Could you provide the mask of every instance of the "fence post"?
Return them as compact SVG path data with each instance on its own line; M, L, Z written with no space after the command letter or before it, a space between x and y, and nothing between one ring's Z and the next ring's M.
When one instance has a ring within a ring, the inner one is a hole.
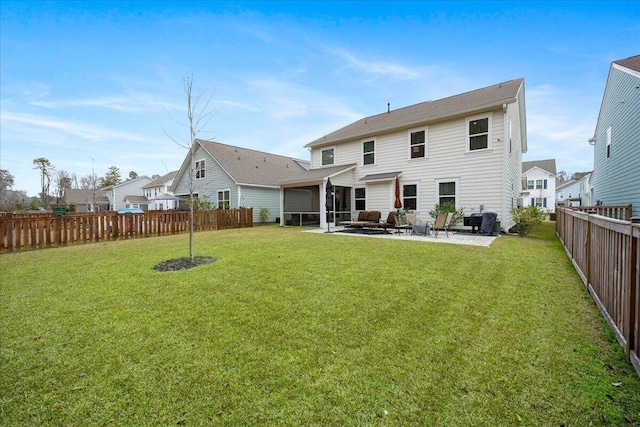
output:
M638 240L634 238L634 224L640 224L640 218L630 218L630 229L629 282L628 314L628 318L626 344L626 359L627 363L631 363L631 352L636 346L635 340L636 338L635 328L636 322L636 303L638 290L636 285L638 277L637 276L638 273L636 268L637 264L638 250Z
M591 244L592 226L591 215L589 215L587 221L587 225L586 248L585 247L586 254L586 270L587 270L585 275L587 283L587 290L591 282L591 249L592 245Z

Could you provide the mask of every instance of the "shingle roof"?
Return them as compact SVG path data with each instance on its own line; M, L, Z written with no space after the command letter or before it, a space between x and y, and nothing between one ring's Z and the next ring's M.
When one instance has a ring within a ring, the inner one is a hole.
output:
M66 203L71 204L87 204L95 202L97 204L109 204L109 200L105 195L104 189L66 189L64 193L64 199Z
M579 181L573 180L569 180L556 185L556 191L560 191L561 190L577 183Z
M535 167L546 171L551 173L555 175L556 173L556 164L555 159L549 159L545 160L532 161L522 162L522 173L524 173Z
M613 61L614 63L619 65L636 71L640 71L640 55L636 55L638 56L627 57L629 58Z
M507 103L515 102L525 79L520 78L487 87L445 98L433 101L429 101L398 109L361 119L347 126L330 133L309 143L304 147L314 147L360 137L372 136L379 133L407 127L415 126L442 119L470 113L481 110L498 106Z
M142 187L144 189L150 188L159 187L165 184L172 179L174 179L178 172L177 170L175 171L169 172L169 173L161 177Z
M284 180L279 182L279 184L286 184L308 182L312 182L324 179L346 171L355 167L356 163L344 165L307 170L305 170L294 176L290 179Z
M148 203L149 201L147 197L146 196L134 195L127 195L123 198L123 202L127 200L131 202L138 203Z
M300 165L306 161L290 157L272 154L254 150L198 139L199 143L238 184L275 186L280 182L291 179L307 170Z

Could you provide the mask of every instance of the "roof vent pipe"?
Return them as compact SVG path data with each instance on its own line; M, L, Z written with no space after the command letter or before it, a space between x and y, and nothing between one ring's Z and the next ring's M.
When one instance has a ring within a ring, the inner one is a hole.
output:
M390 113L390 103L387 103L388 110L387 113Z

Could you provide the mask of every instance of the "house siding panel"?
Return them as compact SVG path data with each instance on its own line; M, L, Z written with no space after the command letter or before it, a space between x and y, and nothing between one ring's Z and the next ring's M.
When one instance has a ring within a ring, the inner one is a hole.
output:
M240 186L241 201L240 206L253 207L253 222L260 222L260 208L264 207L269 209L269 222L274 222L276 219L281 217L280 212L280 204L279 200L280 194L280 190L276 188L273 189L248 186Z
M636 88L640 83L640 78L636 75L612 67L606 86L599 118L596 126L594 154L593 191L594 201L609 205L625 205L630 203L634 205L633 216L640 216L640 119L640 92ZM608 127L611 126L611 158L606 157L606 136Z

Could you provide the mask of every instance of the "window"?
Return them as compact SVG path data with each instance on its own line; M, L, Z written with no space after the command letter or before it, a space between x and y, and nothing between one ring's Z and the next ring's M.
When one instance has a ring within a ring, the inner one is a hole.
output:
M437 200L438 204L442 204L448 202L452 202L457 206L457 190L458 184L456 180L442 181L437 182L438 188Z
M536 187L534 188L538 189L542 189L542 180L536 180Z
M609 126L607 130L606 137L606 158L610 158L611 156L611 126Z
M323 166L330 165L334 165L335 161L335 157L334 155L335 149L333 148L329 148L327 149L323 149L322 152L322 164Z
M421 158L426 158L426 129L419 129L421 130L409 131L410 153L410 159Z
M366 210L366 189L364 188L355 188L355 210L362 211L362 210Z
M531 206L535 206L541 208L546 208L547 206L547 198L531 198Z
M375 164L375 140L368 140L363 142L363 164L368 165Z
M534 189L534 181L532 180L528 180L527 183L527 189Z
M488 149L490 148L490 137L491 117L485 117L478 117L467 119L467 125L468 151L472 151Z
M218 204L218 208L221 209L229 209L230 207L230 190L226 189L228 190L220 190L217 192Z
M402 189L403 207L410 210L417 210L417 195L418 193L416 184L405 184Z
M200 179L205 178L205 160L200 160L195 162L195 177L196 179Z

